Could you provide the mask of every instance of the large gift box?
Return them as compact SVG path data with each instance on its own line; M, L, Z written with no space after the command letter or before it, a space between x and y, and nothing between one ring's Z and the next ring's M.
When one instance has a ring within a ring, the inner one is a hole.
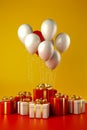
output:
M70 100L69 98L69 113L76 114L84 113L85 111L85 100L83 99L80 98L82 97L76 97L74 94L71 98Z
M13 97L7 98L8 97L4 97L0 102L0 114L11 114L15 113L15 107L16 105Z
M68 114L68 96L67 95L63 95L60 93L56 94L55 95L55 96L51 98L50 99L50 110L51 108L50 114L53 115L57 115L55 116Z
M47 84L41 84L37 85L38 86L34 89L33 90L33 98L34 100L39 99L43 98L41 99L47 99L47 101L50 101L50 97L54 97L55 93L57 93L57 90L53 88L52 87L51 85Z
M44 100L37 99L37 100L29 103L29 117L32 118L48 118L49 116L50 103L49 102L48 103L46 99Z

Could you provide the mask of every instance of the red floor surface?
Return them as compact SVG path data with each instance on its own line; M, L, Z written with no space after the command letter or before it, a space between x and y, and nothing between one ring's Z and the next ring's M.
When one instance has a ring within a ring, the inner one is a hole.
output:
M86 107L86 112L85 114L75 115L69 115L57 117L51 117L48 119L31 119L27 116L23 116L15 114L12 115L8 115L0 116L0 130L58 130L56 129L63 130L87 130L87 104Z

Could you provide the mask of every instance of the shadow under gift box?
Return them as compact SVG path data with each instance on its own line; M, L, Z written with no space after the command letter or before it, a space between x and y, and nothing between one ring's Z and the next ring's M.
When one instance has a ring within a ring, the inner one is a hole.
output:
M83 99L80 98L82 97L76 97L74 94L73 98L72 96L70 100L69 98L69 113L74 114L78 114L85 113L85 100Z
M50 101L50 97L54 97L55 93L57 93L57 90L53 88L51 87L53 86L48 85L48 86L44 84L42 84L38 85L34 90L33 88L33 100L35 101L37 99L47 99L47 101Z
M64 115L68 114L68 96L67 95L63 95L59 93L60 94L55 94L55 97L50 98L50 115L56 115L57 116Z
M11 96L11 98L3 98L2 102L1 100L0 103L0 113L1 115L6 114L11 114L15 113L15 105L16 105L14 100Z
M32 118L48 118L49 116L50 103L48 102L46 102L42 104L40 103L30 102L29 105L29 117Z

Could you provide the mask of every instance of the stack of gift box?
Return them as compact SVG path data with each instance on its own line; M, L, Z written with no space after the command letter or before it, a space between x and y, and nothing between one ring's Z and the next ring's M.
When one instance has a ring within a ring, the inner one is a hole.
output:
M20 92L14 97L8 97L10 98L4 97L0 102L0 115L7 114L12 114L17 113L21 115L27 115L31 118L48 118L50 116L57 116L71 114L78 114L85 113L85 100L80 97L80 96L78 97L74 95L72 97L68 97L70 96L64 94L58 93L56 89L54 89L51 85L47 84L40 84L36 86L37 87L33 89L33 99L30 92Z

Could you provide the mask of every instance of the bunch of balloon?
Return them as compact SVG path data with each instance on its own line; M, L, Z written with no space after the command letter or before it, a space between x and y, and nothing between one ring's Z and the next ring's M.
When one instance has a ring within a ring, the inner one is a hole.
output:
M57 29L57 24L53 21L55 20L50 19L46 19L46 20L42 22L41 27L41 31L33 31L30 25L26 24L22 24L18 29L18 36L21 41L25 46L25 47L28 51L31 54L35 54L39 55L40 58L45 62L46 66L52 70L56 68L59 64L61 59L61 53L65 52L69 47L70 45L70 39L69 35L65 33L61 33L56 36L55 41L53 41L53 37L56 35ZM54 49L54 45L55 47L57 49Z

